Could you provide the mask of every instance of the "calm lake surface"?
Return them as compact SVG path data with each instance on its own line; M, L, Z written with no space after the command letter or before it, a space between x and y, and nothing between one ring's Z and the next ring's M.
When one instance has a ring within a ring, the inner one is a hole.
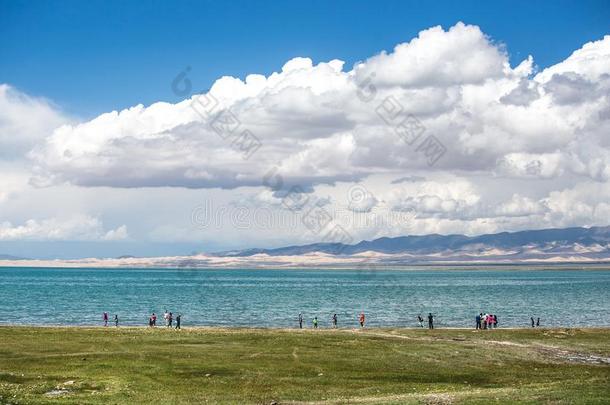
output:
M318 317L321 327L329 327L332 314L337 313L340 327L354 327L357 323L357 314L364 310L368 326L417 326L415 318L420 313L424 316L429 312L436 314L438 326L473 326L475 313L488 311L498 315L499 326L528 327L530 316L541 318L541 326L610 326L610 271L544 270L398 270L379 271L321 270L216 270L152 269L78 269L0 268L0 323L31 325L100 325L103 311L108 311L111 319L117 313L122 325L147 325L149 315L154 311L161 318L165 309L183 314L182 325L281 327L296 327L298 313L302 311L308 328L314 316Z

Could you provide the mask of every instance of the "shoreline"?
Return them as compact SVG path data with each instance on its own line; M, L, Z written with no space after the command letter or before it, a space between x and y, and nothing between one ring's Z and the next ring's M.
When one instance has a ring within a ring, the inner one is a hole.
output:
M220 270L233 271L262 271L266 270L277 271L350 271L365 272L388 271L564 271L610 271L610 261L588 262L570 262L524 263L520 262L508 263L489 262L437 263L389 264L371 263L365 266L361 264L316 266L296 265L280 266L271 264L267 265L253 266L186 266L136 265L130 266L129 264L107 265L80 263L60 263L30 264L4 261L0 260L0 270L6 269L47 270L125 270L144 271L148 270L157 271L216 271Z
M594 326L573 326L527 327L502 327L487 329L476 329L472 327L436 327L432 329L416 327L367 327L363 328L355 327L351 328L347 327L339 328L312 328L264 327L234 326L210 326L196 325L190 326L188 325L183 327L179 330L185 330L208 331L212 332L233 331L253 332L260 331L287 332L319 332L329 331L333 332L376 331L415 331L419 330L426 331L457 331L490 332L497 331L543 330L547 331L568 330L593 330L597 331L608 330L610 333L610 325ZM42 325L0 324L0 329L64 329L68 330L72 329L87 330L175 330L175 327L167 327L162 325L153 327L142 325L119 325L118 327L111 325L106 326L100 325Z

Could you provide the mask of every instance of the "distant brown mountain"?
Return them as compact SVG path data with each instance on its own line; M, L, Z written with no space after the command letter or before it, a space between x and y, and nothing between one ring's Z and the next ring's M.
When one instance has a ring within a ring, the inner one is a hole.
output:
M444 257L459 260L476 257L518 259L546 259L551 257L568 258L575 255L586 258L610 258L610 226L586 228L582 227L505 232L475 236L455 235L441 235L437 234L404 236L391 238L385 237L350 245L335 243L319 243L300 246L290 246L272 249L250 249L216 253L222 257L245 257L261 254L272 256L292 256L313 253L324 253L334 255L354 255L366 252L375 252L388 255L403 255L411 257L415 260L434 257L435 261Z

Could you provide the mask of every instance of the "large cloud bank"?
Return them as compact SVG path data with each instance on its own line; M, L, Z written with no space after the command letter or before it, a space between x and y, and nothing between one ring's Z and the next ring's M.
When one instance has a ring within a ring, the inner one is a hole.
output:
M305 183L329 183L337 180L359 178L374 173L428 169L425 156L406 143L378 114L378 106L390 95L404 108L399 117L415 116L423 126L443 143L447 150L433 170L482 171L503 176L554 178L568 172L602 181L610 179L610 103L610 36L586 45L563 62L535 75L532 57L511 68L504 50L492 42L476 27L459 23L447 31L437 27L422 31L416 39L396 46L393 52L376 55L346 71L339 59L314 65L309 58L296 58L286 63L280 72L266 76L251 74L245 80L225 76L214 83L207 95L220 105L207 117L192 107L199 95L175 104L157 103L147 107L140 105L118 112L112 111L83 124L62 126L30 154L38 166L40 180L69 181L77 185L123 187L156 186L216 187L225 188L260 184L263 176L273 166L279 166L284 177ZM224 110L230 111L242 125L225 139L210 125L216 114ZM248 160L234 142L242 129L247 129L260 140L261 146Z
M275 212L284 211L281 194L263 187L271 174L280 174L285 183L319 195L317 200L357 239L412 233L481 233L532 228L609 224L610 208L610 36L584 45L563 61L540 71L531 56L511 67L506 48L487 37L478 27L459 23L447 30L436 26L421 32L417 37L347 68L340 59L314 64L308 57L289 60L279 71L268 76L252 74L244 78L221 77L203 94L191 94L176 104L163 102L106 113L86 122L71 123L47 101L23 95L7 86L0 86L0 164L10 156L27 154L29 190L74 190L74 199L90 197L78 220L60 224L61 210L36 219L21 213L0 226L0 239L34 238L44 234L49 239L80 235L82 240L127 239L126 227L107 232L95 219L102 212L122 213L120 223L130 228L129 238L144 239L160 234L199 241L202 237L188 221L196 204L188 192L199 191L230 207L246 201L249 208L266 207ZM222 230L213 237L239 239L243 245L287 244L320 240L301 226L284 229ZM0 177L0 204L5 212L18 212L17 201L19 177ZM385 219L357 229L341 217L345 214ZM96 202L101 185L107 195L126 196L130 204ZM363 188L357 201L349 198L355 186ZM429 138L438 143L430 150ZM408 213L397 217L387 213ZM128 206L141 208L127 212Z

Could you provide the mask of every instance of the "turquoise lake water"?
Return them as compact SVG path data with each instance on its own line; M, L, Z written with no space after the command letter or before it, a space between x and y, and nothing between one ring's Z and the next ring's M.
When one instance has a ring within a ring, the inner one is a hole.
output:
M183 314L182 325L220 326L297 327L297 315L302 312L308 328L314 316L318 317L321 327L329 326L332 314L337 313L340 327L356 327L358 313L365 311L368 326L417 326L416 315L431 312L436 315L437 326L473 327L476 313L487 311L498 315L499 326L529 327L531 316L541 318L541 326L610 326L610 271L544 270L392 270L388 271L312 270L221 270L147 269L56 269L0 268L0 323L32 325L100 325L103 311L118 315L122 325L146 325L152 311L161 316L165 309Z

